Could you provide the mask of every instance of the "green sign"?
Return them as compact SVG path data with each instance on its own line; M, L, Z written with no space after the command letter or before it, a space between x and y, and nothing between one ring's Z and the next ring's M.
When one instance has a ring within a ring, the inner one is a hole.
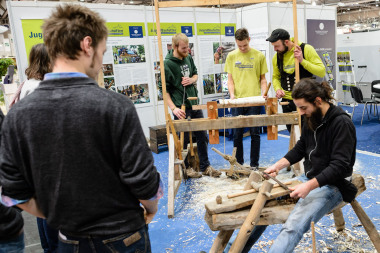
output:
M236 24L232 23L197 23L197 35L226 35L226 27L233 27L234 30L236 30Z
M137 23L123 22L107 22L106 25L109 30L109 37L130 37L130 31L129 27L132 26L141 26L143 31L143 35L145 36L145 24L142 22Z
M27 54L27 58L29 58L29 53L32 47L35 45L43 42L42 30L41 27L43 23L43 20L39 19L39 20L35 19L31 19L29 20L21 20L22 27L23 31L23 35L24 39L26 52Z
M192 23L160 23L161 33L162 36L172 36L178 33L184 32L182 31L182 27L192 27L193 32L194 30L194 24ZM149 23L148 24L148 36L157 36L157 32L156 23L151 22Z

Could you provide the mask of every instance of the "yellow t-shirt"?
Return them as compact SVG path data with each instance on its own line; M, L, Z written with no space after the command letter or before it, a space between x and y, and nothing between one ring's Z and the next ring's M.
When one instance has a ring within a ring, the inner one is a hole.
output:
M225 65L225 72L232 75L234 83L234 94L235 98L239 98L255 96L261 96L261 91L260 76L268 72L266 61L265 57L263 53L255 49L251 48L247 53L241 53L239 49L236 49L228 54Z

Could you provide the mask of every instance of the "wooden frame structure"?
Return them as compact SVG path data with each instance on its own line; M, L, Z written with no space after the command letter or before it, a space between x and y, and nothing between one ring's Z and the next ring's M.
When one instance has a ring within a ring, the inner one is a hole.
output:
M174 217L174 200L183 177L184 162L187 152L182 152L182 146L176 135L176 132L195 131L203 130L224 129L227 124L229 128L235 128L261 126L270 126L276 130L278 125L291 124L300 126L301 120L300 114L290 113L275 115L264 115L252 116L241 118L232 117L209 120L207 119L194 119L190 121L182 120L172 121L168 111L166 83L163 54L159 12L159 8L180 7L197 7L215 5L250 4L268 2L293 2L294 43L298 44L297 11L297 7L296 0L194 0L172 1L159 2L158 0L154 0L157 33L162 85L165 118L167 127L167 132L169 152L169 163L168 202L168 218ZM295 58L295 70L296 82L299 82L299 61ZM290 148L296 143L292 141L295 137L291 136ZM176 160L176 153L178 158ZM299 169L302 171L302 167Z

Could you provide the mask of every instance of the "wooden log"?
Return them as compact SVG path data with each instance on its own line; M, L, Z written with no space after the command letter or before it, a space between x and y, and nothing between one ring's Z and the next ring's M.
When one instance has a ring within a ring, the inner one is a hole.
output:
M240 230L234 242L233 243L229 252L234 253L240 253L244 247L253 229L257 224L258 220L260 219L260 215L263 208L268 198L264 193L271 192L273 185L267 181L265 181L260 189L258 196L251 208L249 213Z
M355 199L350 203L361 223L365 229L377 252L380 252L380 238L379 234L376 229L376 228L372 222L358 202Z
M211 214L215 214L219 213L230 212L246 207L252 205L257 197L258 193L256 191L255 193L251 193L246 195L241 196L230 199L228 199L226 195L222 196L222 204L218 205L216 203L214 199L211 201L206 203L205 206L206 210ZM271 191L272 199L283 196L289 194L289 191L286 190L281 187L277 187L279 188L275 188ZM293 180L295 181L291 181L290 187L293 187L297 185L303 183L297 180Z
M217 108L219 109L230 108L247 107L258 106L265 106L265 103L257 103L253 102L251 103L233 104L217 104ZM205 104L201 105L193 105L192 108L194 110L207 110L207 105L203 105Z
M202 118L196 119L192 119L191 121L183 120L178 120L172 121L176 131L182 131L186 132L193 131L199 131L217 129L224 129L224 126L228 126L228 128L234 128L253 127L274 125L298 124L298 113L291 113L285 113L273 115L252 115L248 116L228 117L223 117L218 119L212 120Z
M205 220L211 230L213 231L230 230L239 229L248 215L250 209L244 209L239 211L217 214L209 214L207 211L205 215ZM288 217L294 208L296 204L288 204L286 205L281 205L268 207L264 207L261 213L259 221L256 225L266 225L281 224L285 223Z
M209 252L212 253L222 253L228 242L234 231L235 230L224 230L220 231L215 239L213 244Z

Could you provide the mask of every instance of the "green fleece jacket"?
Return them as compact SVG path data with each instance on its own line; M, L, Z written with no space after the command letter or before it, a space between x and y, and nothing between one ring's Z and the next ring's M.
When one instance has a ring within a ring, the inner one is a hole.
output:
M184 91L185 93L185 102L186 108L191 108L192 106L197 104L197 101L190 101L186 98L191 97L197 97L198 95L196 83L186 86L186 90L181 83L182 81L182 77L192 77L198 74L197 69L191 56L189 55L182 60L177 58L173 56L173 50L170 50L165 59L164 62L166 85L167 92L169 93L172 100L176 107L181 107L183 100ZM160 81L159 88L162 89Z

